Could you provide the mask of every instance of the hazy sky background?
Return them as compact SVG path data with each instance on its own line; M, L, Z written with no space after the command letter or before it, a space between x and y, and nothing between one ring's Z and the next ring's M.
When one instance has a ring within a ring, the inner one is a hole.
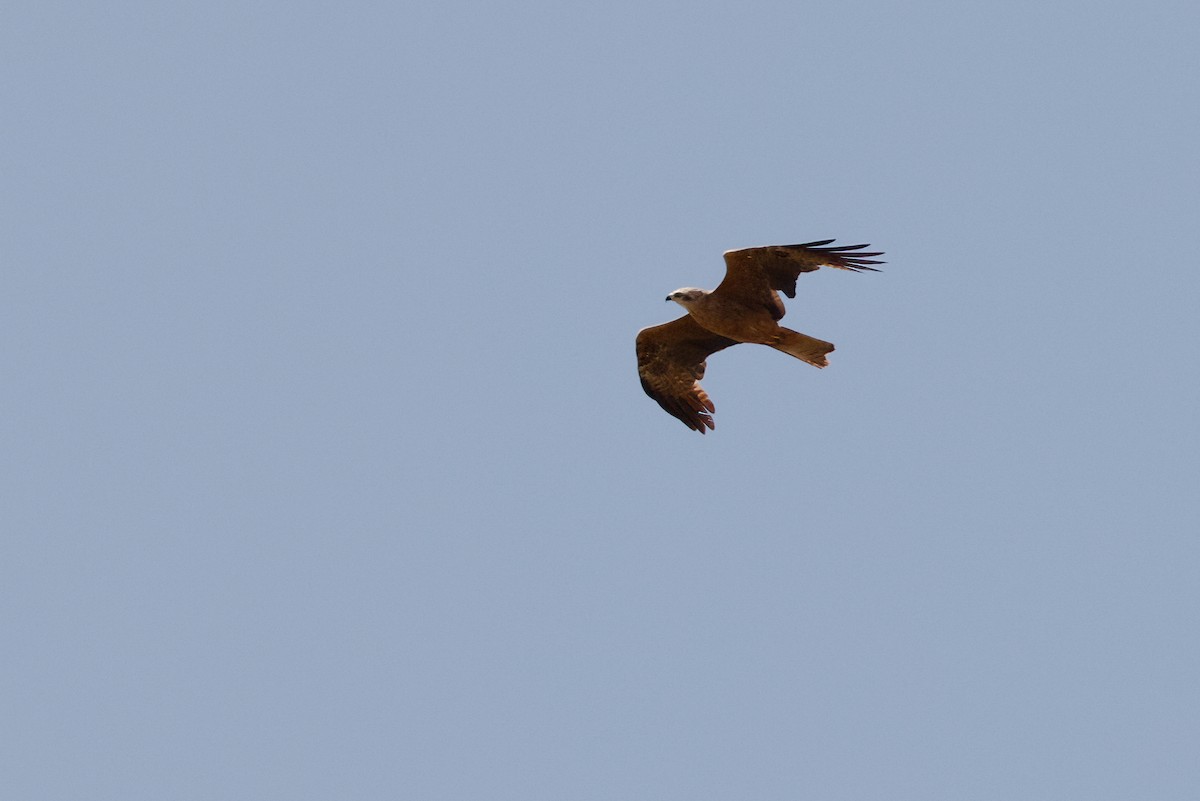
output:
M463 801L1195 799L1200 780L1200 433L1200 242L1200 11L1194 2L484 3L37 3L1 9L0 334L3 338L0 797L25 800L390 799ZM708 360L718 430L700 438L643 396L635 374L634 333L681 313L662 298L679 285L716 286L726 248L832 237L887 251L883 274L805 274L786 323L839 346L823 372L765 348L738 346Z

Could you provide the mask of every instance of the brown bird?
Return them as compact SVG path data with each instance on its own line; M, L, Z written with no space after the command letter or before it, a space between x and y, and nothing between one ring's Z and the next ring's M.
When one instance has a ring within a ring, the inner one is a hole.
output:
M726 276L714 291L685 286L665 298L684 307L689 314L668 323L642 329L635 340L641 386L663 409L700 434L715 428L712 415L716 407L698 382L704 375L708 355L739 343L765 344L817 367L827 367L826 355L834 350L834 345L778 325L786 311L778 291L793 299L799 273L814 271L824 266L855 271L879 271L870 265L885 263L867 258L884 254L880 252L860 252L868 244L828 247L833 239L794 245L764 246L725 252Z

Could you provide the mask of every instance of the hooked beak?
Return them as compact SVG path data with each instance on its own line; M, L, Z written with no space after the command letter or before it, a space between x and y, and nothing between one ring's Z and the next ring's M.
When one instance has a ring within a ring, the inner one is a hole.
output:
M664 300L668 302L672 300L671 296L667 296Z

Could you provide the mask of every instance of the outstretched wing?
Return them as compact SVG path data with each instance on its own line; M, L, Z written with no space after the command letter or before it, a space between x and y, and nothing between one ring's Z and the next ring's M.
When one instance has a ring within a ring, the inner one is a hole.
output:
M856 252L870 246L866 244L828 247L834 240L830 239L794 245L767 246L728 251L724 255L727 268L725 278L713 292L746 302L763 303L779 312L777 319L782 316L782 304L773 290L782 291L788 298L794 298L797 278L800 273L814 271L824 266L855 271L879 271L871 265L884 263L866 257L880 256L883 252Z
M643 388L663 409L693 430L704 432L715 427L711 415L716 408L699 383L705 372L707 356L735 344L736 340L714 334L701 327L689 314L668 323L643 329L637 334L636 347L639 374Z

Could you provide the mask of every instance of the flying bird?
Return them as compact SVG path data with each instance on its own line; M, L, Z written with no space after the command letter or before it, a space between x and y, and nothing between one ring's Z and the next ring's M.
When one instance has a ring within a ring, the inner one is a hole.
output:
M786 311L778 292L794 299L798 275L825 266L854 271L879 271L870 265L884 264L866 257L881 256L883 252L861 252L868 244L827 247L836 240L830 239L794 245L764 246L725 252L726 275L714 291L684 286L665 297L681 305L688 313L674 321L640 330L636 339L638 370L643 390L667 412L701 434L715 427L712 416L716 408L698 381L704 377L707 356L738 343L765 344L819 368L827 366L826 355L834 350L834 344L785 328L778 323Z

